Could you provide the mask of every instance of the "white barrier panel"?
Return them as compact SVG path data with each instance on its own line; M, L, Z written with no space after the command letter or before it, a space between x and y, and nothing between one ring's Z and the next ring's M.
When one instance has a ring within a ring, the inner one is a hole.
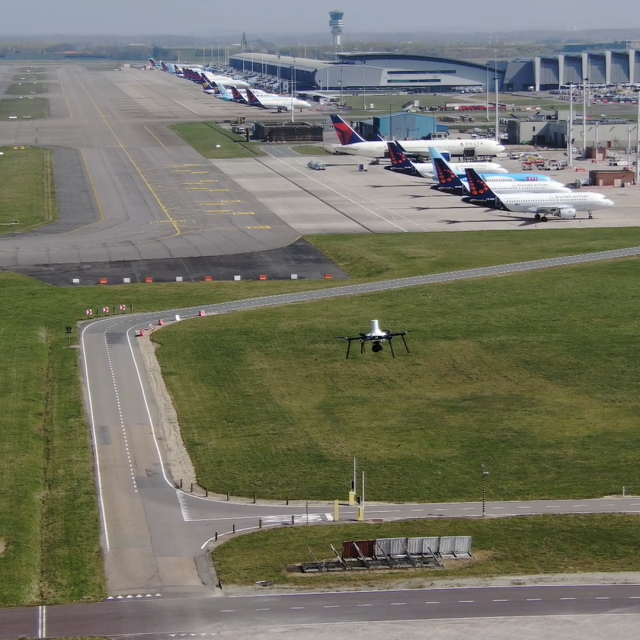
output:
M130 284L131 280L130 278L123 278L123 283L126 284Z
M176 277L176 282L183 282L183 277L179 276Z
M410 554L415 555L427 555L431 552L436 554L439 550L439 545L440 539L437 537L427 537L423 538L408 538L407 547Z
M73 278L72 283L75 284L80 284L80 279L78 278Z
M178 322L180 321L180 315L175 315L175 321Z
M296 274L291 274L291 280L296 280L298 279L298 275Z
M464 536L458 536L455 540L455 555L471 555L472 537Z
M243 278L239 275L235 275L237 276L234 276L234 281L239 281Z
M439 551L441 555L454 555L455 550L456 537L441 537L440 542Z

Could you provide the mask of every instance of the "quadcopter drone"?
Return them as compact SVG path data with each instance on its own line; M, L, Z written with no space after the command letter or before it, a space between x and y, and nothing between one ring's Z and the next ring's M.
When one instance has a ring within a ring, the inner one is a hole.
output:
M394 337L401 337L408 354L409 350L404 336L410 331L404 331L392 333L391 331L380 329L379 320L371 320L371 331L368 333L360 333L357 337L340 336L336 339L343 339L348 341L348 346L346 356L348 360L352 341L359 341L361 346L360 351L361 355L365 353L365 346L367 342L373 343L371 348L374 353L382 352L384 342L388 342L393 358L395 357L392 341Z

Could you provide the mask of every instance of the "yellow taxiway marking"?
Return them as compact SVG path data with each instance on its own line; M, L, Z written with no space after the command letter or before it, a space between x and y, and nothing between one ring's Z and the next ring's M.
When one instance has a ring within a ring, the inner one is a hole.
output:
M255 213L253 212L234 212L233 216L234 215L255 215Z
M133 159L96 103L86 89L84 85L76 74L76 80L81 87L107 127L117 142L119 147L125 154L153 196L159 206L167 217L169 223L172 224L176 232L174 236L180 236L182 233L176 222L158 196L156 192Z
M195 164L183 164L180 166L187 167L199 167L203 165Z
M269 226L249 226L251 227L247 227L247 229L252 230L268 230L272 228Z
M150 131L147 126L144 126L144 129L159 143L162 147L166 149L166 147L157 137L157 136Z
M175 219L171 220L164 220L150 221L151 224L169 224L174 222L177 223L186 223L189 221L182 219L183 220L178 219Z
M207 188L205 187L191 187L187 189L191 191L207 191Z
M209 189L209 192L228 192L231 190L227 189Z
M210 211L205 211L206 214L212 214L225 213L229 213L233 211L231 210L208 210Z
M222 201L206 203L200 203L199 207L200 206L223 206L229 204L238 204L243 202L240 200L229 200L227 201Z
M217 183L220 181L216 180L200 180L200 183Z
M199 171L201 172L192 171L191 174L196 175L202 175L209 174L209 172L207 171Z

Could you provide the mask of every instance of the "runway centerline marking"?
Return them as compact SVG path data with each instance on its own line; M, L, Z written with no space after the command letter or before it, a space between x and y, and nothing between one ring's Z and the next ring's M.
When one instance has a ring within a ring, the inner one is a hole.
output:
M79 84L98 113L103 121L110 131L121 149L125 154L141 178L168 219L174 227L176 231L175 237L183 234L178 226L174 221L168 210L162 202L153 188L118 137L114 130L96 103L88 92L80 79L76 74L76 79Z

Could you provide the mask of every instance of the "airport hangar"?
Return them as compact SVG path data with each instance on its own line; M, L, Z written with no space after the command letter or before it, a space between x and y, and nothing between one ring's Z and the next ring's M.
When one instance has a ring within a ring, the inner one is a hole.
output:
M360 52L338 53L335 62L260 53L241 53L230 57L230 64L236 70L245 72L262 72L289 82L295 73L295 87L297 91L320 90L362 92L363 86L368 93L405 91L413 93L429 93L450 92L455 89L484 90L487 86L494 91L497 76L500 91L550 90L569 84L582 84L585 78L591 84L611 85L640 83L640 51L633 49L571 52L525 59L504 60L480 62L388 52Z

